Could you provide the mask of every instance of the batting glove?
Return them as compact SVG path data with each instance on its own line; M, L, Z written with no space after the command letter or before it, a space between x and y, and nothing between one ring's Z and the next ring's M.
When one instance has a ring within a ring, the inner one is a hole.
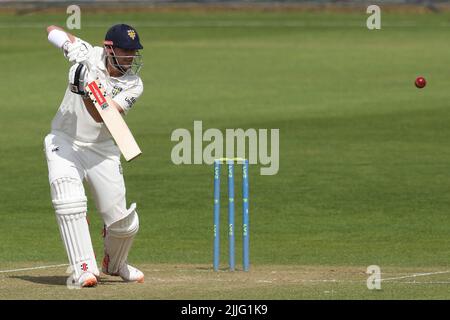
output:
M72 93L79 94L79 95L86 96L86 91L85 89L88 83L89 73L89 71L84 64L76 63L70 68L69 73L69 87Z
M88 43L78 39L73 43L69 43L65 44L64 48L65 54L69 61L73 63L80 63L85 61L89 59L92 53L93 49L93 47Z

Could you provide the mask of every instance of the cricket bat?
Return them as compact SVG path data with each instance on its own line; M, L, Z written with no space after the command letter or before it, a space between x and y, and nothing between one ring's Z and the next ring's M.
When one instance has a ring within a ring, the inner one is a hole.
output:
M85 89L96 108L102 118L104 123L108 129L120 150L126 161L130 161L137 157L142 153L130 130L118 110L113 105L110 97L106 93L100 82L97 79L89 83Z

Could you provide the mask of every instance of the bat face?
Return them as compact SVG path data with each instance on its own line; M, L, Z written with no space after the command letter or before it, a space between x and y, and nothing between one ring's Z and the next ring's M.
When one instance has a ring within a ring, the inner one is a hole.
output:
M126 160L130 161L138 156L142 153L127 125L117 109L112 106L111 100L102 87L98 80L96 80L89 83L86 90L89 96L103 120L104 124L105 124L123 155Z

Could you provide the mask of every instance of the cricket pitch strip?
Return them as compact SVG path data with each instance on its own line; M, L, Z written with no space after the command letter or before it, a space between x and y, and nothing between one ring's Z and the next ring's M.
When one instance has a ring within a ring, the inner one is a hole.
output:
M312 299L407 299L426 298L447 299L450 285L450 272L444 269L396 268L388 268L382 273L381 290L369 290L367 286L368 275L365 267L351 267L276 265L253 265L248 273L238 269L234 272L229 272L225 267L214 273L211 265L161 264L136 264L145 274L145 284L125 283L119 278L101 274L99 285L94 288L68 289L66 282L67 276L65 272L68 266L61 264L35 263L14 268L2 266L0 273L0 299L45 299L62 299L66 300L79 299L169 300L190 299L204 299L208 300L237 299L297 300Z

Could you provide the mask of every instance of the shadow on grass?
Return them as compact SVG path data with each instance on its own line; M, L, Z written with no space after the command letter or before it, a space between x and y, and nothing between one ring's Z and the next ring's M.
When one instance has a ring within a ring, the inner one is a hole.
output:
M10 276L9 279L18 279L38 284L50 285L61 286L67 286L67 282L68 276L29 276L25 275L23 276ZM127 282L122 281L120 278L104 278L100 277L99 282L104 285L116 285L122 283L126 284Z
M11 276L8 278L14 279L18 279L34 283L40 284L51 285L66 286L67 276L28 276L24 275L26 276Z

